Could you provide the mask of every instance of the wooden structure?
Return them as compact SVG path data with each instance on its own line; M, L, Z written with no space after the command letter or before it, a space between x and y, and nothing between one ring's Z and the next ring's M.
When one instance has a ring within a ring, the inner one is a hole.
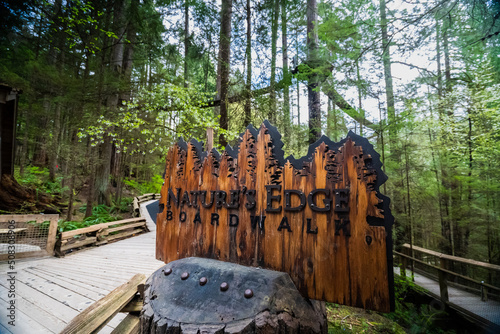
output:
M16 124L18 100L18 95L20 92L9 86L4 84L0 84L0 177L5 174L10 175L14 175L14 158L15 148L16 128Z
M140 215L140 205L145 202L148 201L153 200L157 198L160 198L160 194L150 193L139 196L133 198L133 213L134 217L139 217Z
M142 207L141 209L151 233L142 233L134 237L106 244L100 247L93 247L61 257L49 257L33 260L16 261L14 270L7 262L0 262L0 273L15 272L16 280L15 302L16 316L15 326L8 325L6 316L9 300L8 296L9 286L0 284L0 333L22 334L27 333L61 333L75 317L118 287L130 281L133 276L139 273L147 277L164 264L155 259L155 225ZM125 333L121 330L131 317L126 313L131 312L135 315L142 309L142 302L134 296L134 301L120 311L99 333L105 334L114 333Z
M0 220L2 243L9 245L13 245L15 252L15 259L44 256L52 256L54 252L59 215L55 214L49 214L45 215L39 214L29 214L25 215L0 215ZM0 261L9 260L9 253L7 252L0 255ZM29 245L40 249L31 251ZM23 251L24 248L28 251ZM18 227L21 225L25 227Z
M308 155L298 160L291 156L284 159L280 134L267 121L257 130L249 126L234 149L229 147L221 155L215 150L203 152L201 144L196 141L178 143L167 153L165 183L161 191L160 210L157 219L156 258L168 263L178 259L192 256L209 258L251 266L258 266L288 273L301 293L310 298L388 312L393 306L392 231L393 218L389 209L389 199L379 193L379 188L386 180L379 157L367 140L352 133L336 144L324 136L309 148Z
M0 284L0 333L14 334L35 333L45 334L60 333L74 317L113 290L128 281L137 273L142 273L148 277L159 268L165 266L163 262L155 259L155 223L146 215L151 233L144 233L135 237L73 253L63 258L49 257L23 260L16 263L16 327L7 324L8 293L9 286ZM449 285L449 307L464 310L475 315L475 321L495 323L497 327L491 333L499 333L500 319L500 303L491 299L484 301L477 295ZM436 281L415 273L415 284L421 286L439 296L439 286ZM100 333L111 333L127 315L119 312ZM11 271L7 261L0 262L0 272L6 273ZM141 210L145 212L143 203ZM431 305L438 305L437 301Z
M473 324L476 328L472 332L479 331L487 333L500 333L500 303L498 302L500 294L500 287L497 280L490 281L500 273L500 266L492 264L445 254L414 245L404 244L401 252L394 252L398 259L400 265L399 274L403 277L411 276L416 284L422 288L423 293L433 299L430 305L441 310L445 310L451 315L457 315ZM408 270L411 266L413 272Z
M445 254L431 250L416 246L411 246L408 244L403 244L403 253L398 252L394 252L400 259L400 269L401 275L406 276L406 270L411 262L421 272L431 277L437 277L440 288L440 300L446 303L449 302L449 295L448 291L449 285L459 286L463 289L469 290L477 293L483 301L488 300L488 294L494 295L496 299L500 299L500 287L497 281L491 282L487 282L500 273L500 266L492 264ZM472 268L472 270L465 270L474 273L478 271L473 269L482 269L482 275L479 277L470 277L473 276L452 271L454 262ZM427 255L424 259L421 255ZM411 252L414 253L412 257Z
M101 299L90 306L72 320L60 334L80 334L97 332L109 323L117 313L124 312L129 314L123 320L111 333L114 334L136 334L140 333L139 318L138 314L142 309L145 275L141 274L136 274L126 283L120 286Z
M89 245L95 245L97 246L105 244L113 240L124 238L144 232L149 232L145 218L139 217L138 218L134 218L98 224L74 230L72 230L60 233L56 245L55 251L58 256L64 256L64 252L70 249L77 249L77 248Z

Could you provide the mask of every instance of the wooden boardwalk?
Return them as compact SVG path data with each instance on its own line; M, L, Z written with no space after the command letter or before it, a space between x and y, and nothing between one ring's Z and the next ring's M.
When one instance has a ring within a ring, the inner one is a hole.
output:
M0 333L28 334L47 333L59 333L66 325L72 319L91 304L103 297L115 288L129 280L134 274L142 273L148 276L164 264L155 259L155 226L145 208L148 202L141 205L142 215L147 218L150 232L104 246L92 248L69 254L64 258L49 257L37 259L20 260L15 266L15 305L16 309L15 328L8 323L9 292L8 272L12 272L5 261L0 263ZM485 319L493 324L500 326L500 303L495 301L482 302L479 296L455 288L449 287L449 296L450 302ZM439 286L437 282L416 273L414 282L439 297ZM100 333L110 333L120 320L124 318L124 314L118 314ZM395 268L395 272L399 274L399 268Z
M0 333L34 334L39 333L59 333L66 325L70 321L84 309L130 279L134 274L143 273L148 277L164 263L155 259L155 226L148 214L144 212L144 217L148 217L148 227L151 232L99 247L84 250L67 255L63 258L50 257L38 259L30 259L16 262L15 273L15 302L16 312L15 327L8 324L7 309L9 300L8 291L9 286L7 272L11 272L6 262L0 263ZM122 318L124 314L119 314L100 332L109 334Z
M460 312L460 308L472 313L482 318L491 323L500 327L500 302L492 300L485 301L481 301L481 297L477 295L454 287L448 286L449 300L450 303L457 306L454 308ZM439 283L434 280L419 274L415 272L415 284L427 290L438 299L439 299L440 292ZM399 274L400 272L399 268L394 268L394 273ZM411 277L411 271L407 269L406 272L407 276Z

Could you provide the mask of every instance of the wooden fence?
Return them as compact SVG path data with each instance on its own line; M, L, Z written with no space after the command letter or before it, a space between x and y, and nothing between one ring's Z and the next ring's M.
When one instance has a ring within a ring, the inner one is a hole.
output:
M149 232L145 218L140 217L140 204L147 201L160 197L160 194L149 193L133 198L133 214L134 218L94 225L87 227L60 233L55 248L56 256L64 256L64 252L70 249L74 249L89 245L93 245L97 246L105 244L113 240L130 236L144 232Z
M133 218L98 224L87 227L60 233L56 243L56 247L55 251L57 256L64 256L64 252L70 249L74 249L88 245L102 245L116 239L122 238L149 231L147 227L146 219L141 217Z
M426 249L421 247L404 244L402 252L398 252L394 251L394 254L400 257L401 269L401 275L405 277L407 268L411 266L415 270L427 276L437 276L440 288L440 297L443 302L449 302L448 289L448 284L458 285L462 288L478 293L484 301L493 296L496 300L500 294L500 287L496 286L496 282L493 278L500 274L500 266L488 263L449 255ZM460 269L462 272L456 272Z
M13 256L17 259L29 257L46 256L52 256L54 252L54 247L56 243L56 237L59 215L55 214L28 214L24 215L0 215L0 233L2 252L0 255L0 261L10 260L9 255ZM9 253L9 251L15 251L15 255Z
M157 199L159 199L161 194L149 193L141 196L135 197L133 201L133 213L134 217L139 217L140 215L140 204L147 201Z

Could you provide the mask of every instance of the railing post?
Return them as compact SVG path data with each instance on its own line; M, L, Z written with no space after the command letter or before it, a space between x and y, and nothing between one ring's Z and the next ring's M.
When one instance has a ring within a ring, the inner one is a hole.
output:
M488 299L488 293L487 288L483 285L481 285L481 301L487 301ZM484 281L481 281L482 284L484 284Z
M401 277L405 278L406 280L406 269L408 265L408 260L406 257L402 256L400 256L401 260L401 264L400 271ZM407 251L406 248L401 249L402 253L406 255Z
M447 273L441 270L439 270L439 274L438 275L439 279L440 293L441 300L445 303L449 301L448 289L447 282ZM447 264L447 260L441 257L440 258L440 268L445 269L447 269L448 265Z

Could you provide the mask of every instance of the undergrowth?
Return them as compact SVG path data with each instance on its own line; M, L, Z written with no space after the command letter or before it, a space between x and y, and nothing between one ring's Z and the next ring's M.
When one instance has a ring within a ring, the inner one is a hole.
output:
M49 172L48 168L42 168L34 166L29 166L25 168L23 175L20 174L17 167L15 173L15 178L21 185L36 189L38 191L51 195L58 195L67 190L68 190L68 187L62 187L62 183L63 177L58 175L53 182L49 180Z
M157 174L152 177L151 181L147 182L137 182L136 180L127 178L124 179L124 184L139 194L155 193L159 193L163 184L163 176Z
M60 221L58 225L59 232L63 232L86 227L102 223L110 222L115 221L122 219L121 213L129 212L130 210L132 199L130 198L123 198L120 203L115 204L111 207L104 205L97 205L92 208L92 215L88 217L83 219L83 221ZM80 207L79 211L83 213L86 211L86 204Z
M385 314L367 310L327 303L327 312L329 328L327 333L384 333L401 334L405 333L416 334L424 333L437 334L454 333L454 331L446 329L444 325L448 316L445 312L435 308L432 304L422 304L416 301L414 297L418 294L422 294L422 289L413 283L411 280L402 278L401 276L395 275L395 308L394 312Z

